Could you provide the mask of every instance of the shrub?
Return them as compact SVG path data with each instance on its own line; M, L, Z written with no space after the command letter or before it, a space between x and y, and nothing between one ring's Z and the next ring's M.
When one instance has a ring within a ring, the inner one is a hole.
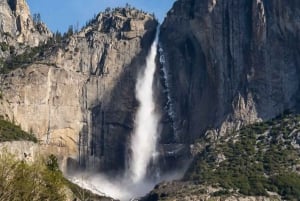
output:
M284 196L285 199L290 200L295 200L298 198L300 198L300 177L298 174L294 173L281 173L281 174L274 176L271 178L270 183L274 185L278 188L278 193L283 196Z
M8 50L9 48L8 44L4 42L1 42L0 45L1 50L4 52Z
M65 194L62 189L64 185L64 179L60 171L52 171L47 168L43 159L37 160L31 164L24 163L26 162L16 160L13 155L6 153L2 153L0 156L0 200L52 200L61 201L65 200Z

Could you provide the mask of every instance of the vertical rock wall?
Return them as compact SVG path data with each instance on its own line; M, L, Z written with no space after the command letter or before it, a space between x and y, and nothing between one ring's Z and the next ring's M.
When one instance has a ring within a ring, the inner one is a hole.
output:
M272 118L288 110L295 111L299 109L299 88L300 20L300 2L295 0L290 1L276 0L247 0L243 1L225 0L178 0L168 14L161 28L161 42L165 51L167 68L170 75L168 80L175 114L175 126L176 132L180 137L182 142L191 142L203 135L206 131L211 129L223 134L229 130L239 128L241 125Z
M101 13L79 32L64 40L62 44L58 44L45 53L46 59L30 65L26 68L13 71L6 75L1 75L1 91L3 95L0 110L1 114L6 118L14 121L27 131L31 131L38 136L47 152L55 153L63 159L74 158L69 162L79 161L81 167L106 170L122 170L125 166L126 144L131 133L134 115L137 105L134 94L137 73L142 70L147 53L154 38L157 24L156 20L150 15L132 8L120 8L107 12Z

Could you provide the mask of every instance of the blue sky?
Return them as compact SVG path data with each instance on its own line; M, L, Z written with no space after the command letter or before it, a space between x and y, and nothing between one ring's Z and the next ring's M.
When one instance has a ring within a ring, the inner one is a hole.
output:
M161 22L167 12L172 6L175 0L26 0L29 6L32 14L36 13L40 13L42 21L46 23L49 28L54 32L58 30L61 32L65 32L70 25L74 25L74 26L78 23L80 27L86 24L84 23L92 18L96 14L108 7L112 7L123 6L127 3L133 6L148 12L153 13L157 16Z

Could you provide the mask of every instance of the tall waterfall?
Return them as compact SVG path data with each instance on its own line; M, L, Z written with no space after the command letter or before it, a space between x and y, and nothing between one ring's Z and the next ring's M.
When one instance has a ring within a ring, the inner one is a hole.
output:
M147 176L147 171L150 163L155 159L158 136L158 124L160 117L155 110L155 106L153 88L153 83L156 66L155 60L157 55L158 45L159 28L158 26L155 39L148 54L145 65L142 72L138 75L135 92L137 100L139 101L139 105L135 119L135 125L130 142L130 147L131 151L128 168L123 176L119 175L112 178L102 174L88 174L80 173L71 177L72 182L76 183L84 188L88 189L97 194L102 194L116 198L125 201L131 200L131 198L144 195L152 189L156 183L162 180L168 180L168 178L173 178L173 176L165 175L162 177L149 179Z
M144 71L138 78L136 86L136 97L140 104L135 118L135 126L130 145L131 146L132 154L131 159L129 164L130 168L129 169L131 176L132 182L138 182L145 178L147 172L147 168L150 162L156 154L156 147L158 136L158 126L159 116L155 110L155 104L153 94L153 83L154 75L156 67L155 59L157 54L158 38L159 34L159 28L158 26L155 39L152 45L148 56L146 61L146 65Z
M83 172L70 176L70 180L84 188L88 189L97 194L105 195L124 201L134 200L133 198L145 195L147 193L160 181L177 179L182 177L183 171L170 172L169 174L160 175L159 177L148 177L147 172L150 164L154 161L157 154L157 141L159 136L158 127L158 123L160 119L160 115L155 110L155 106L153 88L153 83L156 67L155 59L157 54L158 46L159 27L158 26L155 39L152 45L143 70L138 77L135 91L137 100L139 101L139 107L135 119L135 125L130 142L131 155L130 155L129 166L124 175L115 175L113 178L103 174L85 173ZM162 63L163 56L159 59ZM164 76L167 76L167 72L164 72ZM161 56L163 50L160 50Z

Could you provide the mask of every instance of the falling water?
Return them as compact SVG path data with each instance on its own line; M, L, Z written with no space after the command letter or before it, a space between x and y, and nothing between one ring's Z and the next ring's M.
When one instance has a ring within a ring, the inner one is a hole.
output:
M135 90L137 99L139 102L139 107L135 119L135 126L130 143L131 154L129 162L129 167L124 175L113 178L113 179L101 174L93 175L81 173L76 175L72 175L71 180L84 188L86 188L97 194L101 194L100 191L106 195L122 200L128 200L133 197L138 196L142 196L151 190L157 182L161 181L160 179L168 180L168 178L173 178L173 176L169 176L153 179L147 179L147 170L150 163L154 158L156 154L156 148L158 136L158 128L159 116L155 110L155 104L153 94L153 83L156 66L155 59L156 59L159 33L159 28L158 26L155 39L148 54L145 67L138 77Z
M156 148L158 137L158 124L160 117L155 110L155 106L153 88L153 83L156 67L155 58L156 60L159 31L159 27L158 27L155 39L151 47L144 70L138 77L136 87L136 97L139 102L139 107L135 119L135 125L130 144L131 154L129 162L129 167L124 175L116 176L113 179L102 174L97 174L81 173L70 176L71 181L97 194L110 196L125 201L131 200L132 198L144 195L152 189L158 183L164 180L166 181L181 178L183 171L175 172L155 178L151 178L147 177L147 171L150 163L155 159L156 154Z
M148 166L150 162L156 154L156 147L158 136L158 126L159 116L155 110L155 104L153 94L153 88L152 88L155 70L156 68L155 58L156 58L158 42L159 28L158 29L155 39L151 47L151 49L147 58L144 72L138 77L136 88L136 97L140 104L136 115L135 122L135 127L133 135L131 141L131 146L132 154L130 162L130 169L131 178L134 182L138 182L144 179L146 175Z

